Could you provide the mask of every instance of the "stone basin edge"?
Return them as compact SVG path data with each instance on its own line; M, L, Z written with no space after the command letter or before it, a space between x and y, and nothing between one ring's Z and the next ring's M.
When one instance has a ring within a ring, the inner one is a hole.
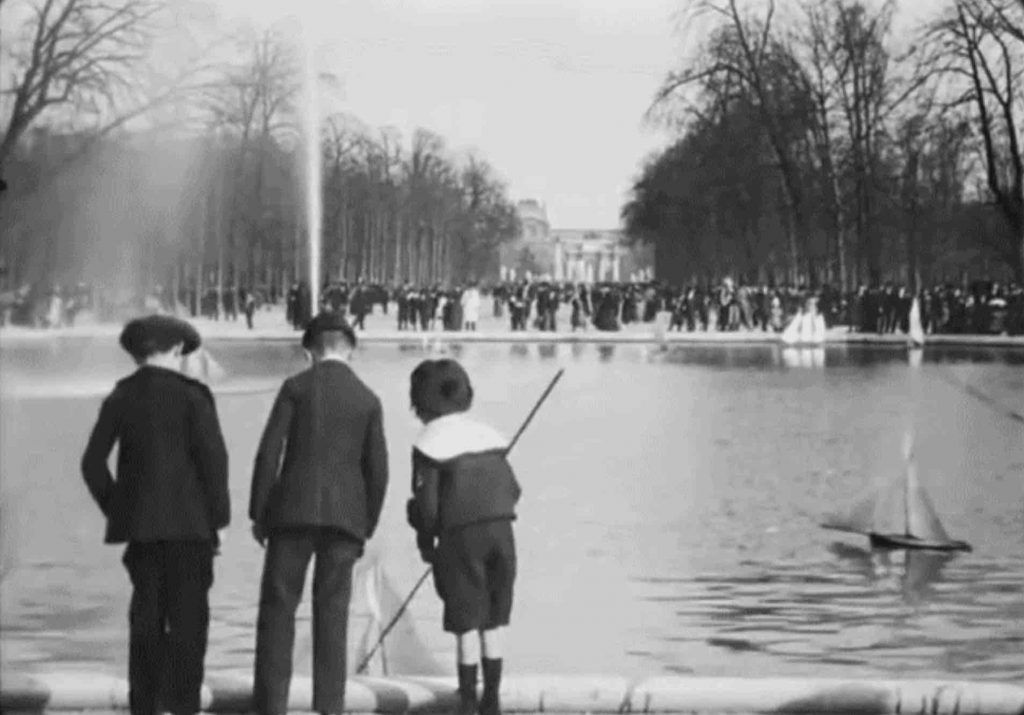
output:
M943 680L912 680L659 676L634 679L612 676L560 675L510 675L502 684L502 710L511 713L567 712L586 713L850 713L956 715L1024 715L1024 684ZM0 713L79 712L119 712L128 710L128 687L126 679L90 673L63 672L39 674L4 674L0 683ZM455 678L352 676L347 683L346 712L396 715L409 712L450 712L456 708ZM251 713L252 678L210 674L203 685L202 711L213 713ZM297 676L292 681L289 712L311 711L311 679Z
M612 332L590 331L583 332L439 331L420 332L371 329L357 334L361 343L373 344L504 343L604 344L778 345L782 347L825 347L831 345L882 345L906 348L908 337L898 334L850 333L839 330L828 334L824 343L815 346L783 345L780 334L757 332L676 332L632 331ZM12 345L66 338L117 338L122 326L103 324L78 328L43 330L0 329L0 344ZM228 342L288 341L298 343L301 333L284 327L258 329L250 332L232 329L227 330L196 323L196 327L205 340ZM927 345L950 345L980 347L1009 347L1024 348L1024 336L973 334L939 334L926 337Z

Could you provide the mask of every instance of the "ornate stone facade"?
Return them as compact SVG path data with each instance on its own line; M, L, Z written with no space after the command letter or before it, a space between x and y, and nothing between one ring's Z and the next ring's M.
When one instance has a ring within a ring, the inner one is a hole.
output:
M516 280L524 278L579 283L651 280L654 275L653 252L650 247L630 245L626 243L624 234L619 230L595 229L551 229L544 205L535 200L523 200L516 205L523 231L518 239L502 247L500 259L502 280Z

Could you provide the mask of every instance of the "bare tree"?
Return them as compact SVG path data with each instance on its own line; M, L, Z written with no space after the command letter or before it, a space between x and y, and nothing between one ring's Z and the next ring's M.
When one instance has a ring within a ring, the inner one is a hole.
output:
M796 282L801 272L801 249L808 244L806 199L794 137L801 132L799 114L804 111L793 90L802 91L803 87L791 81L797 70L792 59L777 38L774 26L776 7L774 0L767 0L763 16L754 19L741 12L737 0L701 0L692 5L695 16L715 16L721 21L695 64L669 75L656 96L655 105L670 101L679 90L700 83L713 91L740 91L757 111L778 170L787 209L786 224L790 280Z
M259 275L268 273L264 263L271 252L267 233L275 218L268 215L266 190L268 166L283 144L294 143L298 135L295 113L295 102L299 89L294 51L278 29L272 27L255 38L244 38L237 41L240 56L246 59L223 68L221 79L208 85L204 94L210 128L233 146L229 184L219 189L225 193L230 185L230 199L226 201L227 225L224 236L217 235L218 247L217 275L218 293L224 289L226 280L235 291L243 281L251 285Z
M76 119L92 116L91 140L103 136L144 114L173 97L195 69L191 67L172 78L156 78L145 67L159 27L159 17L166 7L166 0L39 0L32 9L31 15L12 42L7 42L7 59L14 68L13 84L2 91L10 106L0 145L0 171L29 126L46 114L57 115L61 109Z
M934 43L934 60L938 73L945 79L951 78L957 82L959 91L951 103L952 108L969 107L977 133L979 150L985 169L985 186L1004 221L1007 229L995 247L1013 269L1017 280L1024 280L1024 158L1022 154L1020 116L1024 109L1020 90L1021 74L1024 69L1024 2L1007 0L956 0L950 13L932 26L930 35Z

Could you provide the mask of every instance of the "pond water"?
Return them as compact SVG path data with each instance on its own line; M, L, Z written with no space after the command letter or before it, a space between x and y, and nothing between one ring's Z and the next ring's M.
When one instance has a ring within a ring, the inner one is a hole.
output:
M474 380L478 413L511 436L559 366L567 372L512 454L524 491L517 528L520 571L507 650L508 672L794 676L1024 678L1024 440L1020 424L955 385L962 382L1017 412L1024 412L1024 351L929 347L920 366L912 366L904 349L837 346L809 356L770 346L702 346L469 344L445 349L464 363ZM103 523L79 475L78 462L103 394L132 367L111 340L70 339L5 345L0 353L0 434L6 574L0 584L0 650L3 672L62 669L125 673L129 586L118 548L102 545ZM208 670L250 672L262 550L249 538L246 513L251 465L256 445L280 379L304 367L303 353L291 343L212 343L210 349L228 376L214 388L230 454L234 522L215 573ZM404 517L410 446L419 427L408 407L407 377L417 361L436 354L418 344L364 346L353 366L382 399L393 475L382 524L365 561L379 563L393 591L385 611L408 592L423 571ZM868 552L866 539L819 529L824 514L852 503L867 487L902 471L901 442L908 426L915 431L920 478L951 536L971 542L975 551L950 558ZM450 669L454 646L440 628L440 606L429 584L414 599L404 637L416 638L433 663L405 664L406 670ZM300 609L296 672L309 674L308 600ZM370 616L363 588L356 588L349 639L356 642ZM411 642L389 646L400 654L414 647Z

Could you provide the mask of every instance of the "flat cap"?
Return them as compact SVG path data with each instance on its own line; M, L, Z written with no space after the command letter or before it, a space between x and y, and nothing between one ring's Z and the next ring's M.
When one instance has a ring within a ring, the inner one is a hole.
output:
M136 358L144 358L156 352L165 352L177 344L183 343L182 355L187 355L195 351L201 344L201 338L197 330L187 321L168 315L155 314L134 319L127 323L120 335L119 342L123 349Z
M302 337L302 347L308 350L312 350L316 339L325 332L342 332L351 346L355 347L357 343L356 333L341 312L329 311L321 311L308 323Z

